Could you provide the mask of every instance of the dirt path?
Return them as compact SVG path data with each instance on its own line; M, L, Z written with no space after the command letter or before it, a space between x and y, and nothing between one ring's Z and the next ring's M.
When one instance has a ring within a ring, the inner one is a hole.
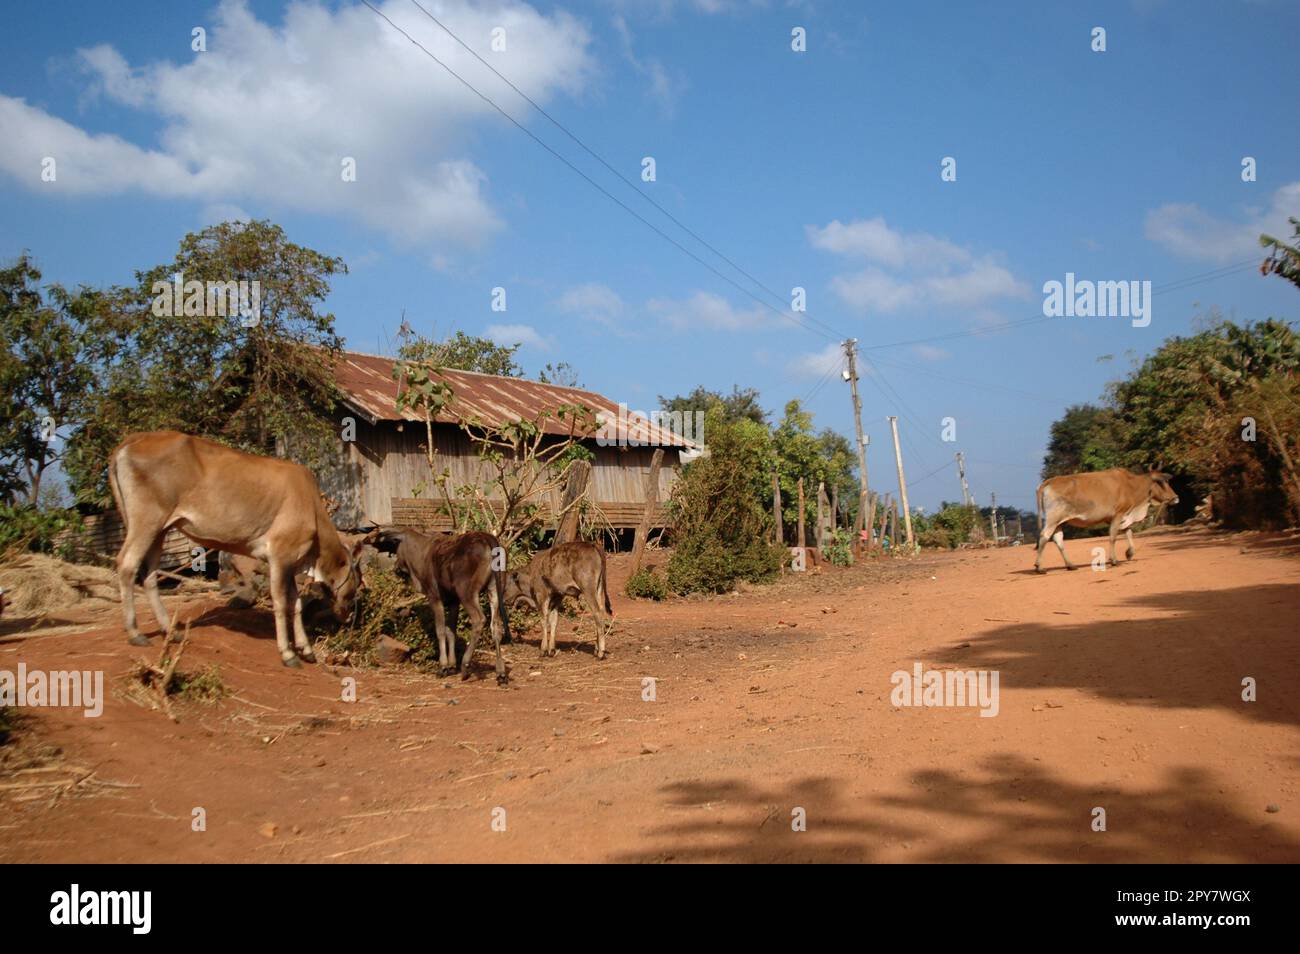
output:
M60 789L0 789L0 861L762 861L1300 861L1300 697L1300 559L1268 537L1201 533L1144 535L1132 566L1035 577L1026 548L936 554L802 577L735 596L658 605L614 597L619 626L605 662L565 647L575 623L562 624L558 659L539 662L535 632L509 650L512 686L498 690L485 663L468 683L405 672L291 671L279 667L266 616L216 610L199 617L183 669L216 662L236 696L214 707L186 706L178 726L115 695L98 720L65 710L42 710L29 721L24 744L47 743L107 784L53 798ZM102 667L115 685L136 656L114 623L92 630L0 639L0 669ZM891 673L924 668L998 671L999 715L983 719L975 709L892 706ZM338 701L346 674L358 678L358 702ZM1259 702L1242 702L1242 678L1257 679ZM1094 807L1106 809L1106 832L1090 830ZM206 832L190 831L195 807L206 812ZM791 831L796 808L806 811L807 831ZM655 701L643 701L645 678L654 678ZM492 830L495 809L504 810L505 831Z

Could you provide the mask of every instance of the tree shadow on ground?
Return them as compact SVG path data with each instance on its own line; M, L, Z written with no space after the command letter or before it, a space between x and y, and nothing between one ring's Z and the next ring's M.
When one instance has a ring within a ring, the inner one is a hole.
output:
M1300 724L1300 702L1291 690L1300 678L1300 584L1268 584L1213 591L1185 591L1126 598L1119 602L1094 602L1093 607L1139 607L1169 614L1154 619L1122 619L1071 624L1066 610L1055 623L1013 623L927 651L925 662L962 669L998 670L1002 689L1067 688L1084 690L1103 698L1161 707L1221 708L1239 716L1292 725ZM1242 679L1252 676L1258 683L1258 702L1242 702Z
M692 812L681 821L649 831L646 849L610 858L622 862L870 862L889 849L889 860L921 862L1282 863L1300 861L1300 847L1260 805L1257 818L1228 805L1213 771L1185 766L1168 770L1160 784L1150 789L1127 789L1076 782L1052 775L1045 767L1019 755L1001 754L968 769L919 769L910 775L911 794L849 799L841 781L822 777L762 787L735 780L679 782L659 790L665 808ZM797 805L807 809L807 832L791 831L791 810ZM1093 809L1105 808L1107 831L1092 831Z

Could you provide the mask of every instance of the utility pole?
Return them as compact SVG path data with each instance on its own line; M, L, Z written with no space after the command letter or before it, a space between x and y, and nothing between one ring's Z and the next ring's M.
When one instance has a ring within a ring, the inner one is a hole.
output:
M897 419L895 415L888 418L890 424L893 438L902 507L903 509L908 549L914 548L913 528L912 524L899 442Z
M850 338L843 343L848 365L847 374L851 388L854 411L858 456L861 478L857 524L859 532L866 524L869 495L869 486L865 450L869 438L864 436L861 417L862 406L857 387L858 377L856 369L856 339Z
M996 547L998 537L996 518L997 511L996 504L996 494L992 492L991 496L992 508L991 506L990 520L993 542Z
M966 478L964 462L964 453L959 451L955 456L958 465L959 475L963 493L963 501L965 506L970 507L973 503Z

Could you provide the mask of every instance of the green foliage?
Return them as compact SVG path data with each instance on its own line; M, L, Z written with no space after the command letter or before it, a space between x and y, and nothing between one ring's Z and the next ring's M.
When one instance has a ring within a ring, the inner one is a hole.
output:
M1260 245L1271 251L1260 269L1265 274L1276 274L1300 287L1300 219L1290 216L1289 221L1295 230L1289 245L1282 241L1266 234L1260 236Z
M435 341L418 335L410 337L399 349L398 357L404 361L429 365L436 368L449 368L507 377L521 377L523 372L515 361L515 356L521 345L500 345L490 339L468 335L458 330L454 335L442 341Z
M674 551L667 566L667 583L673 592L725 592L739 580L758 582L772 578L780 568L784 552L770 543L773 532L770 514L763 503L765 493L770 494L769 483L773 460L772 438L765 425L746 418L731 422L724 421L725 409L715 405L706 418L709 453L685 466L674 490L669 509L674 519Z
M833 533L828 544L824 549L823 554L834 566L849 566L853 564L853 546L854 534L842 528L837 528Z
M85 410L69 440L65 469L77 499L103 505L110 503L105 474L109 452L129 432L169 428L212 438L255 453L288 455L312 466L334 452L338 441L328 418L336 397L331 364L342 342L334 332L334 315L317 310L330 292L330 278L347 270L342 260L290 242L281 228L267 221L221 223L185 236L173 261L136 274L136 286L103 292L89 322L89 359L94 379ZM260 282L260 312L255 324L230 313L167 315L156 305L177 272L188 282Z
M661 408L669 412L679 412L683 415L700 411L708 414L719 408L719 420L724 423L733 423L744 420L759 424L766 424L767 417L759 403L759 392L752 388L741 389L738 385L733 387L731 394L727 395L698 386L688 394L667 398L661 395L659 401Z
M630 576L625 586L625 591L628 596L635 598L646 598L658 601L667 598L670 591L666 580L663 575L653 568L642 568Z
M0 504L0 561L19 552L27 551L52 552L54 548L53 539L63 531L80 527L82 523L81 516L73 509L49 509L43 510L28 506L13 506Z
M1300 482L1285 461L1297 459L1297 402L1300 367L1300 337L1287 322L1272 320L1240 325L1216 318L1198 335L1169 338L1127 377L1110 385L1106 408L1072 409L1053 426L1053 449L1061 451L1058 457L1049 452L1044 473L1049 476L1058 460L1064 469L1077 456L1080 470L1113 465L1139 470L1155 464L1181 478L1190 503L1211 492L1216 515L1230 525L1260 527L1300 520ZM1255 440L1246 438L1246 418L1254 421Z
M437 642L429 634L433 632L432 621L425 601L415 599L416 595L406 582L394 571L376 561L365 570L365 585L360 592L356 625L342 625L325 636L325 648L332 656L341 657L352 666L365 667L376 665L375 653L381 636L385 635L411 646L413 661L427 663L429 659L437 661Z
M827 429L818 434L814 433L811 414L796 400L786 404L783 417L771 433L782 498L783 525L797 528L798 506L798 482L801 477L804 483L805 524L812 532L816 526L818 486L824 483L829 498L833 488L839 488L839 496L852 503L856 513L857 482L853 474L856 459L849 443L843 436ZM767 487L765 496L770 499L771 490Z
M168 692L189 701L205 704L214 704L233 692L225 684L218 665L210 664L193 672L176 672L168 688Z
M42 275L25 253L11 267L0 269L0 500L24 499L29 505L39 502L44 472L63 457L58 439L82 413L94 380L92 358L97 314L104 306L104 296L85 287L74 293L54 284L43 293L38 286Z
M577 370L567 362L561 361L556 363L547 363L539 373L537 379L541 383L573 388L582 388Z
M1046 479L1054 476L1109 469L1119 465L1121 449L1117 444L1114 413L1111 409L1088 404L1070 406L1063 417L1051 425L1048 450L1043 463L1042 478Z

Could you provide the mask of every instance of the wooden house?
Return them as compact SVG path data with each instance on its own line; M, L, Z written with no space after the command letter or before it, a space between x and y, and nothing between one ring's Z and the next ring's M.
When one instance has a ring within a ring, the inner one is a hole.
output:
M472 418L494 426L517 420L535 421L540 412L574 404L592 409L601 425L600 432L581 441L594 455L584 489L589 511L596 523L618 531L638 527L646 510L648 481L655 451L662 450L656 497L658 502L651 515L650 527L665 525L662 503L668 499L682 463L703 451L700 421L650 421L592 391L446 368L438 374L451 389L453 399L432 424L437 467L450 470L450 484L489 487L488 471L479 457L478 448L457 422ZM321 476L322 490L339 505L334 518L339 525L398 524L445 530L452 527L434 484L426 453L426 425L421 411L398 408L399 383L394 376L395 359L346 351L339 356L334 375L343 400L338 416L341 433L349 428L353 440L343 440L340 467ZM559 440L567 436L568 426L551 418L544 427ZM553 513L561 508L557 493L543 505Z

